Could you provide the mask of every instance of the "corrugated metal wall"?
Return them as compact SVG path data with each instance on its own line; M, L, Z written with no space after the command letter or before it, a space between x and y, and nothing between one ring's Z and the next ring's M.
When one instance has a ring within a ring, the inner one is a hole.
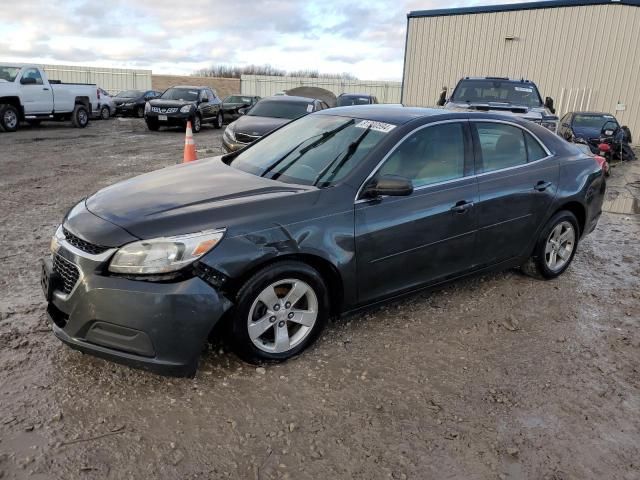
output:
M278 92L302 86L311 86L320 87L333 92L337 95L343 93L363 93L375 95L381 103L400 103L401 83L396 82L348 80L302 77L291 77L248 75L241 75L241 94L246 95L270 96Z
M443 86L453 87L462 76L505 76L530 79L537 84L542 95L553 97L559 114L574 110L593 110L613 113L622 124L629 125L636 139L640 137L640 7L613 4L487 13L410 18L408 26L403 100L406 105L430 106L435 104ZM615 111L619 102L627 108L623 111ZM513 36L515 40L505 40L506 36Z
M142 70L88 67L80 66L52 65L41 65L50 79L66 82L88 83L95 84L112 94L128 89L135 89L144 90L151 89L152 81L151 70Z

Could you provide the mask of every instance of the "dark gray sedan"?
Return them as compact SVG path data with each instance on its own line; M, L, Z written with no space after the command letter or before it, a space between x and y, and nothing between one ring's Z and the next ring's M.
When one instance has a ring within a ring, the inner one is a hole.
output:
M43 261L42 282L55 335L73 348L117 361L176 375L194 374L203 345L217 332L226 330L239 355L251 362L284 360L298 354L318 338L328 319L383 301L472 274L520 266L543 279L555 278L569 267L581 238L596 228L606 187L603 172L596 161L542 127L516 118L490 114L382 106L360 106L325 110L293 121L239 152L155 171L101 190L71 208L52 240L52 255Z

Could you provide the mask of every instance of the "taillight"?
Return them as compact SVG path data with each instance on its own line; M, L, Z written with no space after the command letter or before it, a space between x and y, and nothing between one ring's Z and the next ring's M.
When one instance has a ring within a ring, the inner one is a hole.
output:
M601 168L602 170L606 171L606 164L607 162L605 158L601 156L597 155L594 155L594 158Z
M605 143L602 143L598 145L599 150L602 152L609 152L610 150L610 145L609 145Z

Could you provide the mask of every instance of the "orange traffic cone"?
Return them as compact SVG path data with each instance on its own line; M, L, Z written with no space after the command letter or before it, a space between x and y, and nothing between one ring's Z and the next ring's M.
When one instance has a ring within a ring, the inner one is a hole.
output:
M198 160L196 148L193 138L192 126L190 121L187 122L186 131L184 151L183 163L185 163L193 161Z

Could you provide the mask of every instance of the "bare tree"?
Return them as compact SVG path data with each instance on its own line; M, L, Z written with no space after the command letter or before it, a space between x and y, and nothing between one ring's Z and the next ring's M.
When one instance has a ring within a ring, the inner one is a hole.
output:
M273 67L267 64L265 65L250 65L244 66L216 65L196 71L191 75L196 76L226 78L240 78L242 74L251 75L259 75L278 76L301 77L353 80L357 80L357 77L349 73L319 73L318 70L304 69L287 72L287 71Z

